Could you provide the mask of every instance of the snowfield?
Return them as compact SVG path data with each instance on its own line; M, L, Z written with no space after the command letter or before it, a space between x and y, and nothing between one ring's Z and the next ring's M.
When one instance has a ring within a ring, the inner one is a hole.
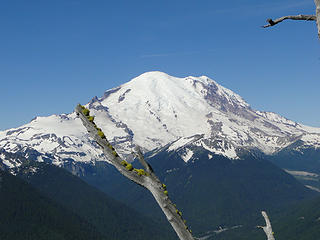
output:
M102 129L106 136L121 155L129 156L135 145L141 146L144 151L150 151L171 144L167 151L173 151L185 146L200 146L215 154L220 154L236 160L238 156L237 148L257 148L267 154L272 154L299 140L309 147L320 148L320 129L306 126L287 119L275 113L254 110L237 94L225 88L206 76L178 78L159 72L147 72L118 87L106 91L103 96L99 98L95 97L86 105L94 116L96 124ZM97 161L105 161L100 149L90 138L75 113L38 117L21 127L0 132L0 147L9 152L23 152L27 155L30 149L36 150L38 161L44 161L50 154L53 164L60 165L67 161L72 161L90 163ZM192 158L193 153L189 147L181 157L187 162ZM12 167L15 163L9 163L3 160L7 165ZM200 140L195 136L201 136Z

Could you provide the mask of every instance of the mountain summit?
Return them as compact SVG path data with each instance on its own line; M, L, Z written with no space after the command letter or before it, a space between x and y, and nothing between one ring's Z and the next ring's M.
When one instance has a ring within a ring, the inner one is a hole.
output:
M266 154L273 154L298 141L300 148L307 147L320 147L320 129L305 126L289 120L274 113L253 110L239 95L220 85L206 76L178 78L159 72L147 72L118 87L106 91L102 97L95 97L86 105L94 116L96 124L101 127L106 136L117 149L120 154L129 155L134 145L139 144L146 152L167 146L169 151L177 150L184 145L182 156L185 161L191 160L192 155L191 146L200 146L213 153L222 155L236 160L243 149L257 149ZM57 165L65 165L74 162L91 162L103 160L102 153L98 147L90 138L75 113L38 117L21 127L0 132L0 147L7 152L19 152L25 156L32 157L38 161L50 161ZM21 164L21 162L6 158L3 153L0 157L5 165L9 167Z

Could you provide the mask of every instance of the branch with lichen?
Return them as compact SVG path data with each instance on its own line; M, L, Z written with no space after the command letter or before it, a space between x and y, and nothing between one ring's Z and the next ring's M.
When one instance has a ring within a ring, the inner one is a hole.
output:
M139 160L144 169L136 169L129 163L121 158L107 139L101 128L96 125L94 121L94 117L90 115L90 110L79 104L78 104L75 110L76 114L78 115L89 134L98 144L102 149L110 164L111 164L125 177L149 190L166 216L168 220L178 236L182 240L194 240L190 230L186 224L186 221L183 219L182 214L171 201L166 187L155 174L151 167L144 158L142 153L139 147L136 147L134 154Z

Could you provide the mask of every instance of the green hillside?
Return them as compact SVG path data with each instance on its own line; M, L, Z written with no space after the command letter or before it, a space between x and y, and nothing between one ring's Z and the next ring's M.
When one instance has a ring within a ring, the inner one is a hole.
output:
M145 217L137 211L132 209L124 204L117 201L95 188L89 185L76 176L63 169L47 164L31 163L20 169L19 176L23 178L48 197L75 213L97 228L98 231L112 239L121 239L140 240L149 239L149 235L154 239L176 239L175 234L171 232L166 228L156 223L149 218ZM111 184L107 182L105 184ZM31 169L36 169L35 171Z
M102 236L92 225L67 209L47 198L29 184L19 178L0 170L0 240L35 240L79 240L96 239L94 240L111 239Z
M316 240L320 239L320 198L318 198L301 202L295 205L274 213L268 213L270 218L274 233L277 240ZM240 228L228 230L219 234L213 234L208 240L214 239L215 240L245 240L249 239L260 240L264 240L267 238L262 230L255 227L258 225L265 225L262 215L257 221L255 225L250 226L244 226Z
M297 203L303 200L315 197L316 193L306 188L293 177L259 155L248 153L243 155L241 160L231 160L222 156L215 155L209 160L207 151L199 148L193 150L194 154L192 159L187 164L174 152L169 153L165 151L158 153L149 160L156 173L167 186L170 198L174 201L195 234L201 234L221 228L228 228L239 225L254 226L261 218L260 211L276 212L289 205ZM92 176L84 176L87 181L120 200L123 201L147 215L152 216L165 223L166 219L150 194L140 187L135 185L106 166L101 165L95 170L91 168Z

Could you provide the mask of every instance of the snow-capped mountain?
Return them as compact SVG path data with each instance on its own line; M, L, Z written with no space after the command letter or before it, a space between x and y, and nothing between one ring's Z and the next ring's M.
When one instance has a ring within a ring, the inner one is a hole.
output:
M258 149L267 154L272 154L299 140L304 143L298 147L309 146L316 148L320 147L320 129L302 125L270 112L263 112L254 110L237 94L225 88L206 76L181 78L173 77L161 72L147 72L116 88L106 91L102 97L94 97L86 106L95 117L95 121L121 155L129 156L135 144L140 145L146 152L171 144L167 151L174 151L184 146L183 159L187 162L192 156L192 152L188 146L201 146L212 153L219 154L235 159L239 156L238 152L243 149ZM39 161L51 161L57 165L62 165L68 162L84 162L88 163L101 160L105 160L99 148L90 138L75 113L38 117L21 127L0 132L0 147L7 152L16 152ZM3 160L3 163L12 166L20 164Z

